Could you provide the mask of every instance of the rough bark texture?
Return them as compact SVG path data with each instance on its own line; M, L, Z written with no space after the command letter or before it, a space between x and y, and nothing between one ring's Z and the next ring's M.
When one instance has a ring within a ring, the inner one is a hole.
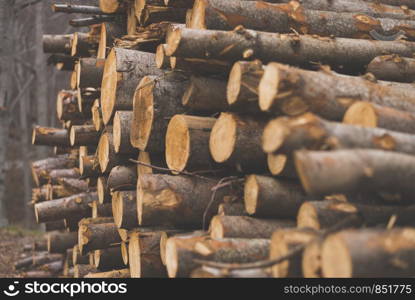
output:
M137 208L137 202L136 191L119 191L113 192L112 199L112 214L114 217L114 221L118 228L125 229L132 229L138 227Z
M105 61L106 60L94 58L81 58L79 61L77 81L78 85L77 88L85 88L90 87L97 88L101 87L101 86Z
M99 140L100 134L95 130L95 126L93 125L75 125L71 127L70 134L70 140L71 146L89 146L87 145L93 146L97 144Z
M107 181L107 187L112 191L130 190L135 189L137 181L137 171L135 165L130 165L126 166L117 166L113 168L108 176Z
M394 53L406 57L412 57L415 47L412 43L403 41L374 41L359 39L338 38L334 39L326 37L325 38L306 35L280 34L260 32L240 29L233 31L199 30L183 28L174 30L168 34L166 54L172 56L195 58L205 58L234 61L246 58L247 50L251 53L250 58L258 58L264 63L275 61L297 65L310 65L311 61L330 65L344 69L362 70L376 56Z
M259 87L259 105L262 110L277 113L284 113L290 115L297 115L307 111L313 112L331 120L342 120L344 114L348 107L356 101L362 100L397 109L406 111L415 112L415 102L412 100L415 96L415 90L411 85L399 86L395 86L382 83L374 83L363 78L357 77L338 75L334 73L321 71L317 72L303 70L275 63L270 63L266 68Z
M300 185L292 181L285 181L266 176L254 175L249 175L245 181L244 193L245 209L251 215L258 217L295 218L299 209L303 202L310 198L305 193Z
M102 173L109 173L113 167L126 163L128 160L128 156L123 155L115 152L114 140L112 131L112 127L107 126L105 131L101 136L99 140L97 151L98 155L98 159L100 167Z
M83 254L93 250L103 249L107 248L112 245L121 242L120 236L119 236L116 225L113 223L104 223L100 224L83 224L79 226L78 235L78 242L80 253Z
M57 53L70 54L71 50L70 42L72 37L72 34L55 35L46 34L46 36L44 33L42 41L43 45L43 52L46 53Z
M126 269L114 270L105 272L89 273L84 276L84 278L130 278L130 271L127 267Z
M415 60L410 58L400 57L396 55L387 55L385 56L380 56L373 59L367 67L367 71L373 74L377 79L384 80L396 81L401 82L415 82Z
M131 145L130 140L130 135L131 127L133 116L133 111L116 111L113 122L113 132L115 152L122 154L135 154L139 151Z
M264 238L268 240L276 229L295 227L295 221L284 219L275 220L257 219L245 216L215 216L212 220L210 226L211 237L214 239L231 238Z
M98 270L103 271L107 271L115 269L119 269L123 267L124 265L122 258L121 253L120 247L118 245L116 246L105 249L99 249L94 251L94 265Z
M354 149L352 150L322 151L297 151L295 155L295 163L303 186L307 193L315 195L324 195L355 192L360 191L381 192L390 193L400 197L400 199L411 202L414 194L412 181L415 176L415 160L413 156L406 154L389 152L378 150L366 150ZM399 174L399 176L395 176L391 174ZM343 175L338 177L339 172Z
M69 138L69 134L67 129L36 126L33 130L32 137L32 145L64 146L70 146Z
M50 174L52 170L59 169L63 169L74 168L76 165L76 161L75 157L68 155L61 155L56 157L39 160L32 163L32 176L36 186L40 186L48 182L50 178Z
M76 245L77 241L77 234L76 232L72 232L62 233L58 232L60 233L52 233L48 234L47 239L47 249L49 253L62 253L66 252L67 249L72 248Z
M390 229L389 230L379 229L372 229L350 230L339 232L328 237L323 244L322 249L322 269L324 277L404 277L411 276L415 273L414 248L415 248L414 239L415 232L412 228Z

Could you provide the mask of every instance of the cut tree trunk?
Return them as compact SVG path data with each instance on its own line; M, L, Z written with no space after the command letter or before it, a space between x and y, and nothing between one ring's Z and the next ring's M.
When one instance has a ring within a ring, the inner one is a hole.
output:
M58 232L54 233L51 233L47 235L47 249L49 253L62 253L66 252L67 249L72 248L77 244L77 233L75 232Z
M209 147L212 158L218 163L225 163L235 167L239 170L248 171L261 171L266 170L267 166L266 159L266 155L261 148L261 135L265 125L265 120L261 119L255 119L245 116L241 116L231 113L221 113L218 119L212 129L210 136Z
M48 175L48 180L53 184L62 184L62 180L65 179L77 179L80 177L80 173L78 169L76 168L71 168L67 169L55 169L50 171Z
M207 225L211 218L217 211L219 203L217 199L221 199L226 195L232 195L232 186L228 186L216 190L215 199L212 199L212 188L216 186L217 181L197 177L193 177L162 175L153 175L147 174L139 177L138 184L137 205L139 224L143 226L160 225L169 225L183 227L200 227L204 220Z
M302 258L302 270L304 278L322 278L322 265L321 256L322 246L324 239L322 238L317 238L307 244L307 245L303 251Z
M369 149L376 149L406 153L411 154L415 154L415 138L413 135L377 128L370 128L334 122L325 121L317 116L310 113L305 114L294 118L281 117L273 120L265 127L263 135L263 151L270 153L280 153L288 155L299 149L317 150L342 149L362 148Z
M121 242L120 236L119 236L116 225L113 223L104 223L100 224L83 224L79 226L78 235L78 242L80 253L83 254L87 253L93 250L104 249L108 248L109 246L114 245Z
M84 278L130 278L130 271L127 267L126 269L115 270L104 272L89 273L84 276Z
M259 105L262 110L280 114L281 112L288 115L298 115L307 111L316 113L329 120L342 120L345 112L355 101L368 101L377 104L405 111L415 112L415 101L411 100L415 98L415 89L410 84L395 86L382 83L375 83L360 77L338 75L335 73L322 71L318 72L303 70L276 63L272 63L267 65L259 87Z
M35 211L36 219L38 223L42 222L55 221L60 219L69 218L77 216L87 216L91 214L91 209L89 203L98 199L97 193L93 192L88 193L84 193L78 194L65 198L53 200L48 201L39 203L35 205Z
M244 238L249 239L260 238L269 239L274 232L279 229L295 227L295 223L293 220L283 219L274 220L272 219L257 219L245 216L215 216L212 220L210 226L210 235L213 239L234 238Z
M343 122L347 124L358 125L371 128L378 127L406 133L415 134L415 113L399 110L384 106L377 105L373 103L361 101L358 101L351 105L344 114Z
M90 58L81 58L79 61L77 78L78 88L86 88L91 87L96 88L100 88L101 86L105 61L104 59Z
M80 264L74 266L74 278L83 278L87 275L93 273L97 273L97 269L93 266L86 264Z
M125 229L132 229L138 227L137 206L137 202L136 191L118 191L113 193L112 200L112 214L114 218L114 221L118 228Z
M211 74L212 75L222 74L226 75L229 74L231 68L231 64L225 60L210 59L202 58L198 58L178 57L170 56L170 65L171 69L175 70L179 70L187 72L190 72L194 74L207 75ZM168 44L165 49L165 52L167 56L167 50Z
M107 177L105 176L99 176L97 180L97 186L98 202L102 204L111 202L111 192L108 186L107 185Z
M245 112L259 112L258 101L258 86L264 72L262 63L258 60L252 61L239 61L234 64L229 75L227 86L227 101L233 111L234 110Z
M99 99L96 99L93 104L91 108L92 120L93 125L94 123L95 129L96 131L100 131L102 130L104 126L102 118L102 115L100 103Z
M131 275L132 278L159 278L166 277L166 267L162 264L160 254L160 241L161 231L141 233L136 230L129 235L129 243L128 247L129 263Z
M225 2L218 0L196 0L192 12L192 19L189 27L196 29L232 30L237 26L242 26L245 28L268 32L288 33L293 30L301 34L312 34L322 36L328 36L358 38L371 38L371 31L386 33L382 25L387 22L391 29L396 31L402 30L409 39L413 39L415 35L413 31L415 27L415 22L409 20L389 19L378 19L365 15L360 12L356 13L314 10L306 9L297 2L292 2L280 4L274 4L258 1L247 1L229 0Z
M133 116L133 111L116 111L114 116L113 123L113 135L115 151L116 153L125 154L137 154L138 150L131 145L130 140L130 135L131 127Z
M240 29L233 31L201 30L186 28L178 28L168 34L166 54L170 56L193 58L205 58L223 60L231 62L245 59L248 52L253 54L248 58L259 59L264 63L275 61L296 65L310 66L310 62L318 62L336 67L342 66L342 70L364 70L364 66L377 56L394 53L406 57L411 57L415 49L415 44L404 41L374 41L358 39L319 37L307 35L269 33Z
M245 210L251 215L258 217L289 218L295 218L300 207L306 200L311 199L305 193L302 188L298 183L291 181L284 181L272 177L257 175L248 175L245 181L244 192Z
M32 139L32 144L35 145L60 146L70 146L69 138L69 134L67 129L36 126L33 128Z
M116 246L104 249L99 249L94 251L94 265L98 270L103 271L107 271L116 269L120 269L125 266L124 265L123 259L122 259L120 247L118 245Z
M268 169L271 173L272 175L284 178L291 179L296 179L298 178L296 170L292 159L291 156L283 155L285 154L280 154L268 153L267 157L267 161Z
M55 169L72 168L76 167L76 158L72 156L68 155L61 155L57 157L48 158L32 162L32 176L35 183L38 187L48 182L50 172Z
M136 166L132 165L128 165L126 166L117 166L112 169L107 179L107 188L109 188L111 192L117 191L128 190L132 190L136 188L137 178L137 171Z
M372 229L346 230L330 236L323 243L321 256L322 262L323 277L361 277L409 277L415 275L415 268L414 253L415 245L414 240L415 232L413 228L389 229Z
M220 169L219 165L213 161L209 151L209 139L212 128L216 120L215 118L180 115L175 115L169 122L165 139L166 147L165 153L167 165L172 171L174 174L182 171L209 170L215 171Z
M413 184L415 165L415 160L413 156L408 154L388 152L380 150L360 149L355 149L351 150L321 151L297 151L295 154L295 160L296 168L304 188L309 194L316 195L343 194L365 191L380 193L390 193L403 200L411 202L414 194ZM391 174L399 174L399 176L394 176ZM339 172L343 175L338 177Z
M84 115L80 112L78 104L78 100L77 92L73 90L62 90L58 93L56 105L58 119L63 121L84 119Z
M95 145L99 142L100 134L100 133L95 130L95 126L93 125L75 125L71 127L70 134L70 142L71 146L90 146Z
M57 220L59 221L46 222L45 225L45 231L48 232L59 230L64 230L66 228L64 220Z
M153 169L151 166L159 167L163 168L167 168L167 165L165 159L165 155L161 153L148 152L140 151L140 152L137 159L138 163L137 164L137 176L140 177L141 175L148 174L156 174L161 172L157 169ZM142 163L144 164L139 164Z
M308 228L300 229L294 228L296 229L282 229L278 230L273 234L271 239L270 254L269 258L274 259L286 255L294 249L311 241L317 236L317 232ZM303 277L302 268L302 261L303 251L301 251L280 263L275 265L271 268L273 277L281 278L284 277Z
M112 212L112 208L111 203L106 203L102 204L98 202L100 201L95 201L91 204L92 210L92 214L91 214L93 218L104 217L113 217Z
M181 99L189 83L187 76L183 76L182 73L174 72L163 77L151 76L145 76L140 82L134 95L134 112L131 130L130 140L132 145L142 151L155 152L163 152L165 148L165 137L169 120L173 116L184 112L185 108L181 104Z
M97 59L105 59L107 56L107 54L115 42L115 40L120 38L126 34L127 34L126 25L121 22L106 22L101 24L100 39L97 54Z
M72 253L73 257L72 256L73 265L88 264L89 262L89 256L87 255L83 255L80 253L78 245L74 245Z
M71 51L71 44L72 34L66 34L56 35L44 34L43 37L42 41L43 45L43 52L46 53L61 53L63 54L70 55Z
M102 12L107 13L114 13L123 11L125 8L122 1L118 0L99 0L99 6Z
M81 57L89 57L96 53L98 46L99 40L99 36L88 33L75 32L73 35L72 42L71 54L72 56Z
M102 173L109 173L114 166L120 165L128 161L128 156L122 155L115 152L114 140L113 138L112 127L107 126L105 132L101 136L99 140L97 151L98 155L98 159L100 167Z
M218 216L247 216L248 214L245 209L245 205L241 202L234 202L236 203L230 202L227 202L220 204L218 208Z
M138 19L141 26L147 26L154 23L159 23L163 21L166 21L174 23L184 23L186 19L187 8L174 8L162 6L156 6L146 5L142 10L140 15Z
M377 79L410 83L415 81L415 60L411 58L407 58L394 55L386 55L374 58L367 67L367 71L373 74Z
M191 110L191 111L202 112L212 112L223 111L227 110L228 106L226 100L226 82L222 80L213 78L197 76L190 76L190 83L185 92L182 98L182 105Z
M105 63L101 88L101 105L103 120L104 124L109 124L116 110L132 110L133 106L134 93L140 80L146 75L162 75L162 71L155 66L155 54L144 52L119 48L113 48L110 53Z

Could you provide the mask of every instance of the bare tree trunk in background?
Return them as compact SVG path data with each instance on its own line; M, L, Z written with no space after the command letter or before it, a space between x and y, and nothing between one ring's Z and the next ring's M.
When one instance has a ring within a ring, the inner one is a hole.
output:
M42 47L37 46L35 52L36 86L37 117L37 124L44 126L48 126L50 118L48 108L49 108L48 77L47 67L46 60ZM45 9L51 9L45 5L43 1L38 2L36 5L35 12L35 25L36 41L36 45L41 45L42 38L44 31L44 13ZM38 157L41 158L46 157L48 151L47 147L36 147L38 153Z
M0 45L0 226L4 226L8 224L5 209L5 192L6 160L6 156L8 144L9 132L9 124L10 112L7 111L7 105L10 105L12 94L12 82L10 74L13 67L13 59L11 56L13 52L13 37L10 36L10 29L13 28L15 0L9 0L7 1L0 1L0 40L2 41Z

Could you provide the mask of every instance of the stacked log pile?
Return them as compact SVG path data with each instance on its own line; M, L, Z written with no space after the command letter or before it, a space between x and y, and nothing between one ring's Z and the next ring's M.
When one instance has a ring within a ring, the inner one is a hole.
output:
M35 127L33 131L33 144L53 146L56 156L33 162L33 201L37 222L46 224L48 252L63 254L63 275L79 277L368 277L414 276L415 231L413 227L415 163L415 79L415 7L411 1L397 0L265 1L211 0L101 0L93 6L55 5L54 11L86 13L89 17L71 21L74 26L90 26L89 33L44 37L44 48L58 68L72 72L69 87L57 95L57 115L62 128Z

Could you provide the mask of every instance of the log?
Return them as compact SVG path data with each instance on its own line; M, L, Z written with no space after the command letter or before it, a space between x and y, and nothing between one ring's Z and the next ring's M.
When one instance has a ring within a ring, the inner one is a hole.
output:
M414 275L414 267L413 254L415 246L413 238L415 231L411 228L407 228L393 229L389 230L368 228L369 229L351 230L347 230L331 235L324 241L321 254L323 277L390 277L405 277Z
M130 141L132 145L142 151L153 152L162 152L165 148L165 144L164 140L169 120L167 120L177 114L183 113L186 110L181 105L181 99L189 82L187 78L180 73L175 72L161 78L154 76L145 76L140 82L134 95L134 106L133 110L134 114L130 134Z
M182 105L192 111L209 113L207 112L214 112L227 110L228 106L226 100L226 83L222 80L213 78L197 76L190 76L190 82L182 98Z
M139 177L138 182L137 207L139 223L142 226L160 225L196 228L202 226L204 218L206 223L210 221L211 217L216 213L219 205L218 201L212 201L212 188L217 184L217 180L209 180L204 178L179 176L145 174ZM217 189L215 195L215 199L222 199L223 196L232 194L232 186L226 186L223 188ZM198 195L197 199L193 195Z
M55 261L62 259L62 255L61 254L57 254L41 253L42 254L31 255L28 257L21 259L14 263L14 269L17 270L23 269L31 267L35 267L47 263Z
M292 228L294 229L283 229L277 230L273 235L272 234L269 259L274 259L286 255L291 251L299 246L304 245L316 238L317 232L308 228L302 229ZM274 265L271 269L273 277L281 278L286 277L294 278L297 277L303 277L302 268L302 262L303 250L278 264Z
M410 40L415 37L412 32L415 27L415 22L409 20L385 19L378 19L365 15L360 12L347 13L349 12L322 11L306 9L297 2L292 2L280 4L273 4L260 1L247 1L229 0L225 2L218 0L196 0L192 12L192 20L189 27L196 29L204 29L231 30L239 25L249 29L271 32L288 33L294 30L301 34L312 34L322 36L328 36L358 38L371 38L371 31L387 33L383 28L382 24L387 22L393 32L401 30Z
M165 48L168 46L165 44L161 44L157 46L155 57L155 60L157 68L162 69L169 69L170 67L170 59L165 53Z
M160 255L163 265L166 265L166 246L167 240L171 237L179 235L183 235L187 232L186 231L178 229L174 229L172 230L167 230L161 231L160 240ZM205 235L207 234L203 231L198 231L200 232L195 231L194 234L201 234Z
M377 79L391 81L406 82L410 83L415 81L415 60L411 58L402 57L395 55L387 55L374 58L369 64L367 68L367 71L373 74Z
M388 151L393 151L411 154L415 154L415 139L413 135L377 128L370 128L340 123L326 121L310 113L293 118L282 117L275 119L268 123L264 130L263 137L263 151L270 153L280 153L288 155L299 149L319 150L363 148L368 149L378 149Z
M66 228L64 220L59 220L57 221L46 222L45 225L45 231L48 232L59 230L64 230Z
M64 34L56 35L44 34L42 38L43 50L44 53L60 53L68 55L71 53L71 48L70 41L71 43L72 34Z
M92 210L92 214L91 214L93 218L104 217L113 217L112 214L112 208L110 203L106 203L102 204L97 201L94 201L91 205Z
M351 150L321 151L297 151L295 154L295 165L303 186L308 194L317 195L341 194L359 191L366 191L380 193L391 193L395 195L395 198L408 201L412 201L413 192L412 181L414 177L413 170L415 170L415 159L411 155L400 153L396 153L379 150L363 149L355 149ZM399 176L391 176L391 174L399 174ZM336 176L341 172L342 176Z
M122 3L122 1L116 0L99 0L99 6L102 12L107 13L115 13L121 11L125 8Z
M35 126L32 133L32 144L35 145L58 146L70 146L69 139L69 134L67 129Z
M93 104L91 108L92 120L93 123L96 131L100 131L102 130L104 126L102 118L102 114L101 109L99 102L99 99L96 99Z
M55 169L72 168L76 166L76 160L73 156L67 155L61 155L57 157L48 158L36 161L33 162L31 167L32 171L32 176L36 186L40 186L48 182L50 172Z
M258 269L236 270L232 269L225 273L221 271L221 269L214 268L203 266L196 269L190 274L190 278L269 278L270 276L266 269Z
M384 106L377 105L373 103L362 101L357 101L348 108L343 117L343 123L354 125L358 125L371 128L378 127L391 130L413 134L415 133L414 121L415 119L415 113L399 110Z
M137 171L136 166L132 165L127 165L125 166L117 166L112 169L107 179L107 187L111 192L118 191L131 190L136 188L137 178Z
M102 204L111 202L111 193L109 188L107 185L107 177L105 176L99 176L97 180L97 191L99 203L101 203Z
M118 231L122 240L121 245L120 244L122 259L124 264L127 265L129 264L128 253L128 231L123 229L118 229ZM125 233L126 237L124 242L124 238L123 236L124 234ZM124 233L121 233L119 232L124 232Z
M87 255L83 255L80 253L78 245L75 245L73 248L73 253L72 251L73 256L72 257L73 265L76 266L74 265L88 264L89 262L89 256Z
M72 42L71 55L78 57L89 57L93 55L97 51L98 47L99 40L99 36L95 35L92 35L88 33L75 32L73 35ZM106 17L95 16L90 20L97 19L106 19ZM84 18L85 21L91 18ZM83 19L78 19L79 23Z
M83 278L87 275L92 273L96 273L97 271L97 269L93 266L91 266L87 264L80 264L74 266L74 278Z
M261 119L257 119L245 116L239 116L233 113L221 113L212 129L210 136L209 147L212 158L218 163L223 163L235 167L239 170L248 171L261 171L266 170L266 154L262 151L260 137L265 125L265 120Z
M175 115L170 121L168 125L165 139L166 147L165 153L167 165L175 174L185 170L191 172L197 170L204 170L219 171L220 167L212 158L209 151L209 137L216 120L215 118L180 115Z
M128 161L128 156L119 154L115 152L114 140L112 131L112 127L107 126L105 132L101 134L98 145L97 149L98 159L99 165L102 173L109 173L114 166L120 165Z
M189 276L187 266L190 265L194 269L197 265L191 262L196 258L210 260L219 262L246 263L266 259L269 255L270 240L266 239L216 239L200 238L195 241L191 239L172 240L175 238L167 240L166 265L169 277L176 277Z
M161 261L160 254L160 240L161 232L152 232L140 233L134 230L129 236L128 253L130 270L132 278L161 278L166 277L166 269Z
M194 4L195 0L164 0L164 5L169 7L186 8L192 8Z
M308 243L303 251L302 258L302 273L305 278L322 278L322 267L321 254L322 246L324 239L322 238L317 238L312 241Z
M70 90L61 90L58 94L56 103L57 115L58 119L63 121L74 120L84 119L83 115L80 111L78 107L78 97L76 91Z
M187 8L175 8L160 6L156 6L146 5L142 10L140 15L138 19L141 26L147 26L154 23L158 23L164 21L175 23L184 23L186 19Z
M72 191L68 190L68 189L61 185L50 185L49 195L48 196L48 200L52 200L62 198L68 197L72 195L73 194Z
M115 269L119 269L123 267L124 265L121 254L121 251L119 246L116 246L105 249L99 249L94 251L94 265L98 270L103 271L107 271Z
M103 75L105 61L104 59L90 58L80 58L79 61L77 77L77 84L78 82L77 88L86 88L91 87L96 88L100 88L101 86Z
M202 58L198 58L178 57L170 56L170 68L174 70L179 70L196 74L202 75L210 75L225 74L223 75L229 74L231 68L231 64L225 60L210 59ZM168 44L165 49L165 52L167 56L167 50Z
M286 228L295 227L295 222L291 220L285 219L272 220L270 219L257 219L246 216L216 216L212 218L210 225L210 235L212 239L235 238L242 238L246 239L253 238L251 239L260 238L269 239L273 233L275 231L282 228Z
M380 3L381 3L394 6L403 6L408 8L415 9L415 4L410 0L364 0L370 2L374 2L375 4Z
M245 207L243 203L235 202L236 203L230 202L227 202L220 204L218 208L218 216L246 216L248 215L245 209Z
M75 64L76 60L75 58L69 55L61 54L53 54L48 57L47 62L50 66L50 64L56 65L55 66L57 70L66 71L73 71L74 69Z
M114 116L113 123L113 135L115 152L122 154L137 154L138 150L131 145L130 140L130 135L131 127L133 116L133 111L116 111Z
M98 196L96 192L92 192L88 193L83 193L74 195L69 197L43 202L34 205L35 213L37 223L44 222L53 221L65 218L70 218L76 216L83 216L85 217L91 214L91 209L88 204L98 199Z
M127 267L126 269L115 270L104 272L89 273L84 276L84 278L130 278L130 271Z
M283 154L279 154L269 153L267 155L267 161L268 169L271 173L272 175L277 176L284 178L291 179L296 179L298 178L293 161L291 157Z
M72 126L70 132L70 137L69 135L71 147L72 146L82 146L95 145L99 142L100 134L95 130L95 126L93 125L78 125L76 126Z
M233 62L244 59L247 52L253 53L249 58L258 59L265 63L276 61L296 65L310 66L310 61L330 65L334 67L342 66L342 70L362 71L367 64L376 56L394 53L406 57L412 57L415 48L415 44L403 41L373 41L358 39L338 38L334 39L327 37L323 38L309 35L283 34L270 33L241 29L233 31L201 30L186 28L178 28L168 34L166 54L170 56L193 58L205 58L223 60Z
M91 178L89 177L95 178L99 176L100 172L99 168L100 167L93 163L95 163L95 155L90 155L86 156L82 156L79 161L79 169L80 175L84 178Z
M296 217L298 210L303 203L305 201L310 199L298 183L291 181L280 180L272 177L257 175L250 175L246 177L244 189L244 198L245 208L248 214L258 217L289 218L293 218Z
M32 188L32 198L31 203L36 203L45 201L50 200L48 186L44 185L38 188Z
M167 168L167 165L165 159L165 155L159 153L149 152L140 151L137 161L139 162L137 165L137 176L139 177L144 174L155 174L160 173L160 171L156 169L151 168L150 166L154 166L158 167ZM138 164L140 163L144 163L146 165Z
M95 15L106 14L98 7L86 5L82 5L64 4L52 4L52 11L58 13L66 13L70 14L74 13L85 14L91 14Z
M100 39L97 54L97 59L105 59L109 51L114 43L116 39L118 39L127 34L126 29L126 25L121 22L107 22L101 24Z
M153 75L160 76L163 72L155 66L155 54L140 51L117 48L113 48L108 56L105 63L101 88L101 107L103 120L104 124L109 124L116 110L132 110L133 106L134 93L140 80L146 75Z
M62 233L59 232L55 233L49 233L47 236L47 249L49 253L62 253L66 252L67 249L72 248L77 244L77 233L75 232L66 232Z
M138 227L137 206L137 200L136 191L118 191L113 193L112 198L112 214L114 217L114 221L118 228L127 229L132 229Z
M232 110L247 112L258 112L258 87L264 71L262 63L257 60L252 61L239 61L234 64L229 75L227 86L227 102Z
M50 171L48 175L48 177L49 181L53 184L62 184L64 179L78 179L80 175L79 169L75 168L69 168L67 169L55 169Z
M406 84L404 89L402 86L395 86L379 83L374 83L363 78L357 77L338 75L332 72L319 71L319 72L302 70L276 63L272 63L267 65L259 87L259 105L261 110L276 113L283 113L289 115L298 115L307 111L313 112L329 120L342 120L345 112L355 101L366 101L393 108L406 111L415 112L415 102L411 100L415 95L415 91L411 85Z
M81 255L93 250L104 249L110 246L121 242L120 236L119 236L116 225L113 223L105 223L101 224L83 224L79 226L78 235L78 244Z
M100 90L97 88L89 87L85 87L87 88L77 88L78 106L80 112L81 112L85 119L88 119L88 121L83 123L84 124L90 123L90 120L92 116L92 107L94 103L95 100L100 97Z

